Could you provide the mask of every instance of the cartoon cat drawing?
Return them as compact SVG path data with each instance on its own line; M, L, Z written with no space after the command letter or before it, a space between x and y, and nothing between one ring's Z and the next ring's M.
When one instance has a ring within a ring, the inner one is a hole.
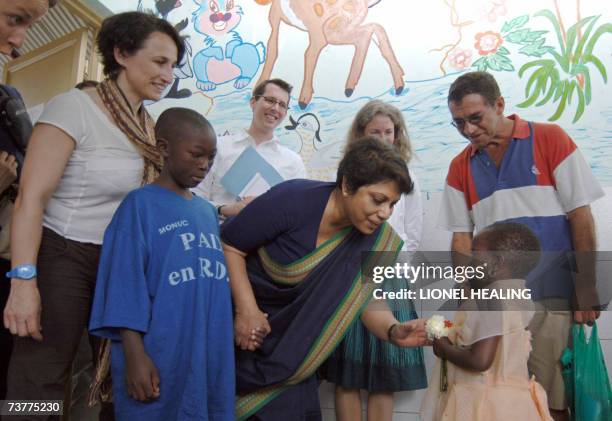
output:
M193 21L195 30L204 36L204 43L206 47L195 55L193 61L193 68L197 81L195 86L204 91L212 91L219 85L232 81L235 88L240 89L248 85L256 74L260 65L265 59L265 47L260 41L255 45L244 42L236 30L241 21L243 13L242 8L232 0L194 0L199 7L193 14Z

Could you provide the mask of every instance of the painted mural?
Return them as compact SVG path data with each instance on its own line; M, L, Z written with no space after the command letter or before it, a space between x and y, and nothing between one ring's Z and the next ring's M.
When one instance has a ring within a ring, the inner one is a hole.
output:
M379 49L389 67L396 94L401 93L404 88L403 71L394 53L384 27L377 23L363 23L367 17L369 8L380 1L370 3L368 0L328 0L324 2L318 1L288 0L257 0L257 4L271 4L268 18L271 28L268 44L268 56L259 80L265 80L271 77L279 52L279 27L282 22L308 33L309 43L304 54L304 72L298 102L299 108L304 109L312 99L314 74L320 53L328 45L354 45L354 52L344 90L345 97L351 97L360 78L369 47L374 38Z
M251 116L248 100L255 84L262 79L279 76L295 86L286 121L277 129L281 142L301 154L313 179L332 179L343 148L346 132L355 112L370 99L376 98L392 103L404 112L416 155L411 166L425 192L441 191L450 159L464 147L466 142L450 124L446 95L449 85L462 72L478 69L492 72L500 84L510 114L515 112L527 119L556 122L566 129L578 144L601 183L612 187L612 91L608 79L612 64L612 10L599 0L432 0L426 3L392 0L108 0L103 2L111 11L147 10L171 22L186 38L188 53L176 69L174 81L160 101L148 105L155 115L170 106L186 106L206 114L220 134L248 126Z

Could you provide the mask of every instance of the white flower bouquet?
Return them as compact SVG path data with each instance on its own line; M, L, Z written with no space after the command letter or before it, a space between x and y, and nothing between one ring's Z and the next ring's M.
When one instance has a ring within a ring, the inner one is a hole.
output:
M432 340L447 337L453 327L453 323L450 320L446 320L442 315L434 315L426 321L425 329L429 339ZM442 359L441 375L440 380L440 392L446 392L448 388L447 369L447 363L446 359Z
M425 327L427 335L430 340L443 338L448 336L453 326L453 324L450 320L446 320L443 316L439 315L434 315L428 319Z

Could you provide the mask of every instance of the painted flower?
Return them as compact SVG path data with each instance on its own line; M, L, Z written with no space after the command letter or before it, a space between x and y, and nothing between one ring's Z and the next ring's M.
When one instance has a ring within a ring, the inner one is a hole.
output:
M499 16L500 17L506 15L507 11L506 4L506 0L491 0L488 5L486 14L487 18L490 22L495 22Z
M496 52L503 42L503 40L500 34L492 31L487 31L487 32L475 34L476 42L474 45L477 50L479 54L483 56L493 54Z
M448 336L450 330L453 326L453 323L440 315L434 315L426 321L425 329L429 339L439 339Z
M472 57L472 51L463 49L456 49L451 51L448 57L451 66L457 70L461 70L466 68L470 66Z

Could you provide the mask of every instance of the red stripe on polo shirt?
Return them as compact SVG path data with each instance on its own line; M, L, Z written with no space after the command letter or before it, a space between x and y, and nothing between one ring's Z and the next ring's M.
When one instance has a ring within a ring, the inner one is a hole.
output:
M453 159L450 165L447 180L448 185L464 193L468 209L472 210L473 205L479 201L479 198L471 174L470 162L472 151L471 146L468 146L458 155Z
M577 148L575 144L571 139L559 126L554 124L534 123L534 161L539 173L537 176L538 185L551 185L556 186L556 182L554 179L554 172L558 165L566 159Z

